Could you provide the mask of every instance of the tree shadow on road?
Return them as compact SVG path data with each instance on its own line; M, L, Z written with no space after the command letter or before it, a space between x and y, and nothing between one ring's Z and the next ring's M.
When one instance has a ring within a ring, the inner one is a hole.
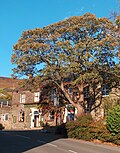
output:
M0 153L21 153L26 152L26 153L35 148L42 146L46 144L50 144L50 143L59 139L64 138L64 136L58 127L46 127L42 129L26 130L13 131L9 130L4 130L0 132Z

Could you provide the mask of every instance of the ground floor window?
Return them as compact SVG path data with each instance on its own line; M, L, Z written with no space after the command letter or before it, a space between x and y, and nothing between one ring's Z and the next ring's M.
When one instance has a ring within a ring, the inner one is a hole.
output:
M8 114L5 114L4 116L4 120L7 121L8 119Z
M49 118L50 120L54 120L54 114L55 114L53 110L49 112Z
M3 121L7 121L8 119L8 113L4 114L1 114L0 116L0 120Z
M22 109L19 113L19 122L24 122L24 120L25 114L23 110Z

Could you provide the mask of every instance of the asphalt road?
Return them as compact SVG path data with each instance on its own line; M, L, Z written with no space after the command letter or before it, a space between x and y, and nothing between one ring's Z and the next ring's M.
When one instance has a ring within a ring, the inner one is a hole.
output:
M71 139L63 138L59 135L57 135L53 133L42 133L44 132L39 130L35 130L33 131L0 131L0 153L120 153L120 148L107 145L100 144L96 143L88 142L80 140L75 140Z

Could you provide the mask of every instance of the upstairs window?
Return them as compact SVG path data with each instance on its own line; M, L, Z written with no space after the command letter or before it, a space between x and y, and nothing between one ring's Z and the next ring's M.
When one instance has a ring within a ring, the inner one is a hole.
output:
M39 102L40 98L40 92L34 92L34 102Z
M25 94L20 94L20 103L25 103Z
M51 92L51 101L54 101L54 97L55 99L57 95L56 94L57 90L56 92L56 88L54 89L52 89Z
M108 85L104 85L102 88L102 96L109 96L110 88L109 90L109 85L107 84Z
M57 93L57 89L56 88L52 90L51 91L51 101L53 101L54 106L59 106L59 95Z
M59 106L59 97L54 97L54 106Z
M89 94L90 90L89 92L89 86L86 86L84 89L84 98L89 98Z
M73 93L73 89L72 88L68 88L68 92L71 96Z

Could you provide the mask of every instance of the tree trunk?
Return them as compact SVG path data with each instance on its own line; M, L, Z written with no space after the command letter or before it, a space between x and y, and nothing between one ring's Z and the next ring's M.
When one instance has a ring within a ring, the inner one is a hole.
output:
M79 95L79 99L77 103L77 107L76 105L78 111L77 116L85 115L84 114L84 109L82 105L83 105L84 99L84 84L80 83L82 84L78 85Z
M76 104L75 107L77 108L77 112L76 117L82 116L85 115L83 106L79 104Z
M82 105L84 100L84 96L83 92L84 88L83 85L79 85L78 90L79 88L79 96L80 94L79 98L78 103L76 103L73 101L68 93L68 92L65 91L63 83L61 81L61 89L66 97L70 103L71 104L76 108L77 108L77 112L76 117L83 115L84 115L84 109Z

